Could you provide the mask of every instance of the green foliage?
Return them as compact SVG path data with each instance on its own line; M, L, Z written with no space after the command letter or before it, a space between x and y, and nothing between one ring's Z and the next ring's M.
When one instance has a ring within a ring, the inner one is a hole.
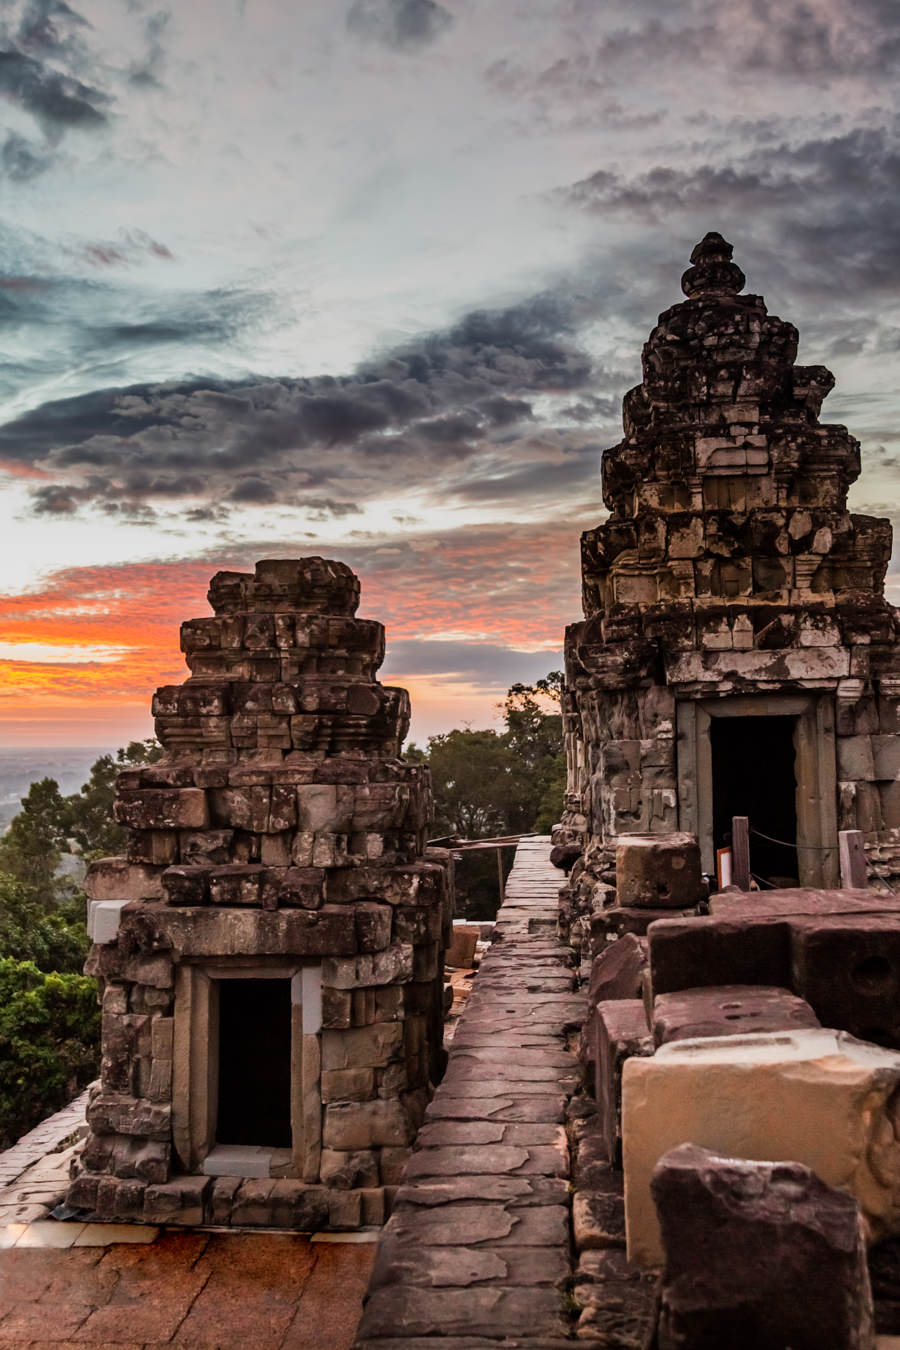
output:
M4 1148L48 1114L62 1106L96 1073L99 1054L99 1017L95 982L81 974L88 945L85 923L86 898L69 877L59 874L63 854L77 853L87 860L121 851L127 834L111 817L117 773L127 766L157 761L163 749L150 739L97 758L81 791L63 798L55 780L47 778L33 784L0 843L0 1148Z
M566 777L559 699L564 685L562 672L552 672L532 685L513 684L503 704L505 731L459 729L429 738L427 752L412 744L405 752L408 759L430 765L435 799L434 837L453 835L468 839L532 832L547 833L561 815ZM495 852L463 852L457 865L457 910L468 918L492 918L496 911L499 890ZM513 850L505 850L504 873L509 871Z
M65 799L67 834L85 858L110 856L122 851L127 841L127 831L115 822L112 815L116 778L123 768L157 761L163 753L162 747L153 739L132 742L123 749L119 749L115 758L110 754L103 755L92 764L89 780L79 792Z
M14 817L0 843L0 871L8 872L26 886L53 890L56 870L59 866L66 836L66 803L54 778L45 778L32 784L23 800L20 812Z
M81 975L42 972L33 962L4 957L0 959L0 1148L8 1147L43 1116L64 1106L96 1073L100 1018L94 981Z
M26 885L8 873L0 873L0 954L33 963L44 972L81 973L88 945L85 924L85 898L80 892L76 891L59 898L55 892Z

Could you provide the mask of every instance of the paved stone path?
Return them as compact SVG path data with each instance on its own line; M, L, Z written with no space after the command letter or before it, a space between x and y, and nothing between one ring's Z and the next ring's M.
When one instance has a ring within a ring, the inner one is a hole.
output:
M0 1226L12 1223L24 1223L43 1218L58 1202L68 1185L68 1164L72 1149L63 1149L63 1145L86 1132L85 1116L88 1094L87 1090L66 1107L43 1121L0 1155Z
M168 1230L149 1243L137 1229L138 1242L71 1246L64 1250L16 1246L0 1252L0 1350L163 1350L349 1350L375 1252L374 1244L315 1242L301 1235ZM103 1236L95 1231L108 1225L87 1225L86 1239ZM63 1237L73 1225L56 1224ZM128 1234L127 1226L117 1226L120 1237Z
M498 1343L535 1350L572 1344L573 1321L564 1290L571 1273L568 1147L565 1126L567 1102L578 1081L577 1062L567 1042L582 1022L584 994L577 994L568 952L555 939L560 872L548 863L549 839L535 836L520 843L497 923L497 939L484 957L452 1044L448 1070L431 1106L379 1245L368 1298L358 1333L357 1350L469 1350Z

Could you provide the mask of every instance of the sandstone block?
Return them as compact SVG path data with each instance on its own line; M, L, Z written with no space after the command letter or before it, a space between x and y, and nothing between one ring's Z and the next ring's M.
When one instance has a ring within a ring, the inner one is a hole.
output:
M93 901L159 899L163 897L162 869L145 864L129 862L126 858L116 857L96 860L90 866L84 880L84 890L89 899Z
M209 903L210 896L209 887L210 868L207 864L178 866L167 868L162 875L162 886L169 903L175 905L196 905Z
M356 928L357 941L360 953L374 953L387 949L391 940L393 912L390 906L371 901L362 901L354 904L354 917Z
M702 885L699 843L694 835L674 833L663 835L620 835L616 846L616 873L617 903L622 907L686 908L698 903L705 893Z
M823 1029L676 1042L662 1046L651 1059L628 1059L623 1070L622 1108L627 1238L629 1257L640 1264L659 1265L663 1256L659 1226L651 1201L650 1184L653 1169L663 1154L687 1141L727 1154L758 1160L803 1162L826 1183L848 1191L859 1201L868 1241L900 1230L900 1149L893 1129L895 1095L900 1084L900 1055L856 1041L843 1033Z
M795 1162L762 1162L726 1157L688 1143L664 1155L653 1172L652 1191L659 1217L665 1253L658 1334L659 1350L686 1350L698 1346L728 1346L730 1350L823 1350L874 1350L873 1310L863 1234L854 1198L825 1184L807 1167Z
M819 1027L819 1021L809 1004L786 989L758 986L733 985L690 989L658 996L653 1003L653 1040L657 1047L671 1041L699 1038L774 1032ZM828 1026L839 1025L829 1021Z
M322 1066L323 1070L384 1067L401 1052L403 1041L403 1023L391 1022L356 1028L340 1032L325 1029L322 1034Z
M790 930L788 919L761 913L758 919L743 917L698 917L661 920L654 924L648 935L651 982L654 995L706 985L757 984L785 988L792 988Z
M220 868L212 869L209 873L209 897L212 904L226 906L259 906L262 902L262 885L266 870L260 864L231 864Z
M153 789L119 793L114 806L114 814L117 822L137 830L205 829L209 823L209 814L205 790L195 788L177 789Z
M323 1148L349 1150L404 1146L412 1142L413 1134L409 1118L400 1101L393 1099L331 1104L326 1107L323 1134Z
M476 945L480 937L480 925L462 922L453 922L453 937L445 952L445 963L449 966L466 969L473 968Z
M163 1225L168 1222L196 1226L205 1222L205 1202L211 1194L212 1178L204 1176L181 1176L173 1179L165 1184L148 1186L144 1195L143 1208L144 1222Z
M338 989L352 989L376 986L411 980L413 973L413 948L411 944L394 943L382 951L362 954L351 960L345 960L328 957L323 961L323 985Z
M796 919L791 922L794 987L808 1000L824 1025L846 1031L861 1039L900 1049L900 926L897 915L846 914Z
M360 1187L373 1187L379 1184L379 1168L376 1154L370 1150L365 1148L352 1151L336 1151L323 1146L321 1157L320 1176L323 1183L344 1190Z
M98 1134L119 1134L140 1136L144 1138L167 1141L171 1131L171 1108L143 1099L105 1093L100 1093L92 1098L87 1109L87 1120L92 1130Z

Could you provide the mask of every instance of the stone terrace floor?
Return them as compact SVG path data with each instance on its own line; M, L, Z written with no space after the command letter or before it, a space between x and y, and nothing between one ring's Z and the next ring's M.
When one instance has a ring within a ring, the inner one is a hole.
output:
M0 1251L0 1350L160 1350L164 1347L202 1350L347 1350L355 1331L375 1249L373 1244L316 1242L296 1234L222 1233L193 1230L149 1230L124 1226L88 1225L68 1248L16 1246ZM57 1224L60 1236L81 1225Z
M549 839L535 836L520 843L497 923L497 938L483 958L467 1006L453 1038L447 1073L430 1107L381 1241L357 1343L359 1350L467 1350L493 1346L554 1347L572 1344L573 1323L562 1289L570 1273L569 1157L565 1125L567 1103L578 1082L578 1065L568 1043L583 1017L584 994L578 994L568 954L556 941L557 898L562 876L549 862Z

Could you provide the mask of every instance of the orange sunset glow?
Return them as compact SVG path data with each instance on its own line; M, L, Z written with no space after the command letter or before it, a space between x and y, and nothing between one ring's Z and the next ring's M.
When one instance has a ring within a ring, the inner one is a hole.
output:
M490 725L505 687L518 678L529 679L558 663L564 623L577 617L578 531L559 524L460 531L446 542L431 538L383 547L333 549L360 573L362 588L361 614L385 622L389 650L382 678L410 689L414 711L414 738L465 723ZM149 701L157 685L182 681L188 674L179 647L179 623L209 612L205 593L215 570L251 568L255 559L246 555L206 561L192 560L66 568L51 574L40 588L0 598L0 743L11 745L103 745L152 734ZM488 643L511 649L509 674L467 673L466 656ZM432 658L438 646L451 662L445 671L434 671ZM521 674L517 674L515 652L523 653Z

